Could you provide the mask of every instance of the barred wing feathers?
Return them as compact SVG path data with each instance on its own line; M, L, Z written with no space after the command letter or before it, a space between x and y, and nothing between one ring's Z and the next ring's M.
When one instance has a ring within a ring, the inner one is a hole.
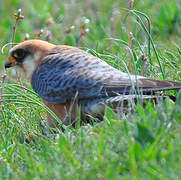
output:
M75 98L76 94L78 99L81 100L99 98L101 99L107 97L113 97L119 94L133 94L137 93L138 88L142 93L147 94L151 92L164 90L177 89L181 89L181 82L154 80L153 80L140 76L130 75L126 73L119 71L100 59L86 52L76 48L69 48L65 46L57 46L44 57L39 66L35 71L32 76L31 84L33 89L38 93L40 97L50 102L55 103L63 103L67 101Z

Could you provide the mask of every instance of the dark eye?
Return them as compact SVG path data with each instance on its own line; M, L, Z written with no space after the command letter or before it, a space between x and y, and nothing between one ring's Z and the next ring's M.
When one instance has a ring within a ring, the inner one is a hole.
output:
M19 49L15 50L12 54L12 55L16 60L16 61L20 62L23 61L23 60L27 54L27 52L23 49Z

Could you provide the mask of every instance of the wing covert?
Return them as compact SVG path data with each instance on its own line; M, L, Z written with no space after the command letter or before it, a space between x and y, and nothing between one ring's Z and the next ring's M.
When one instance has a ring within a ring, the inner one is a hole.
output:
M58 46L47 54L38 67L33 73L31 81L32 87L39 96L49 102L56 103L63 103L74 98L77 94L78 99L81 100L86 99L101 98L109 96L116 96L119 94L135 94L135 87L139 87L144 94L149 93L148 92L181 88L181 82L154 80L153 80L140 76L130 75L126 73L119 71L100 59L86 52L76 48L64 48L64 46Z
M104 87L104 83L110 79L114 80L113 75L114 68L113 68L103 61L85 52L78 49L74 49L76 50L69 52L68 50L63 53L61 51L51 52L47 55L39 66L35 71L32 76L31 83L33 88L41 97L49 102L58 103L62 103L74 98L78 91L78 97L79 99L99 97L105 96L105 93L103 91ZM109 75L104 76L105 72L103 71L109 71Z

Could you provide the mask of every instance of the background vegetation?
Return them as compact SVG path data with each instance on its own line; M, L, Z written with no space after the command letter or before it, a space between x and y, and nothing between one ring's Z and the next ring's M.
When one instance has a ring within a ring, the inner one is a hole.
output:
M45 119L46 110L39 98L32 90L29 83L23 80L24 89L19 86L14 72L10 70L5 84L1 82L2 97L0 127L0 179L124 179L180 179L181 175L181 104L181 99L178 92L169 92L179 97L175 104L168 101L155 107L149 104L144 110L138 105L133 113L119 117L107 108L105 119L102 123L69 128L63 133L59 132L55 138L50 132L45 138L41 133L39 121ZM155 0L135 1L132 8L130 2L114 0L61 0L57 1L49 0L30 1L16 0L0 1L0 46L3 47L6 43L11 42L13 26L15 22L14 14L20 7L25 18L19 22L15 39L16 44L28 38L39 38L57 44L66 44L80 47L101 58L116 68L136 74L143 74L150 78L176 80L181 80L181 41L180 37L181 17L181 5L179 0L163 0L159 2ZM1 73L4 73L3 64L9 48L8 46L0 56ZM31 138L31 134L35 135L33 141L27 142L25 137ZM149 34L149 24L152 28Z

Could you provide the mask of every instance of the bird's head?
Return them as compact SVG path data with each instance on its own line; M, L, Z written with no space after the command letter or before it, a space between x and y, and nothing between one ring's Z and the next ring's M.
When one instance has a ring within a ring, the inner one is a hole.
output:
M48 51L49 51L56 46L52 44L45 41L39 40L27 40L13 47L9 52L9 56L6 61L5 64L5 68L16 67L18 68L16 69L23 71L24 74L27 79L30 79L32 74L45 55L46 55Z

